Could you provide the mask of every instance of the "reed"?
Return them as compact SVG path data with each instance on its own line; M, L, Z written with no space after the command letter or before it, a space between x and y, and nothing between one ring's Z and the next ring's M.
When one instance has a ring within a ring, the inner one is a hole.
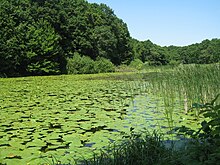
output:
M172 126L172 116L176 102L180 102L182 106L183 112L187 114L192 108L194 113L195 117L198 117L205 103L215 97L216 94L220 92L220 64L199 65L193 64L191 65L181 65L171 70L160 71L149 79L147 81L149 82L148 91L159 97L163 98L165 112L164 112L170 126ZM216 101L219 103L220 100Z
M165 164L169 159L169 163L171 161L171 157L172 153L170 149L166 148L163 142L162 136L157 133L158 132L154 132L152 134L148 133L145 133L144 136L140 134L136 134L132 133L128 138L124 139L120 145L114 145L109 147L109 149L101 151L102 152L98 155L94 155L93 159L87 160L85 160L79 164L88 165L132 165L137 164L141 165L154 164Z

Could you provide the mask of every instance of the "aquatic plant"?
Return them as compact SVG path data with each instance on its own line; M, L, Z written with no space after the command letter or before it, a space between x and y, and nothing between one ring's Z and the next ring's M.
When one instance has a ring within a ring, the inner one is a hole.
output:
M99 149L120 138L121 132L125 132L129 131L129 125L123 120L127 113L127 107L129 106L134 95L140 93L140 87L136 81L129 81L130 75L119 76L119 74L100 74L98 75L60 76L36 77L13 78L5 79L0 79L1 88L0 89L0 106L1 110L0 125L0 148L1 152L0 157L0 163L12 164L16 162L20 164L37 164L47 160L51 161L53 157L61 158L63 163L67 163L71 160L82 158L82 154L85 157L91 157L93 150Z
M108 150L102 150L100 154L95 154L93 158L93 159L83 161L82 164L87 165L132 165L136 164L141 165L155 164L160 163L160 164L165 163L170 159L171 154L170 149L166 148L163 142L162 136L156 132L150 133L136 134L131 131L130 134L126 136L126 139L122 139L124 140L119 144L115 145L109 147Z
M131 165L135 164L142 165L146 165L150 164L163 165L165 164L170 165L174 165L181 164L179 165L196 164L208 164L206 165L217 164L220 160L220 150L219 152L220 144L220 108L220 104L215 103L220 95L218 95L209 103L205 103L203 111L204 119L201 123L200 127L195 130L185 125L181 127L175 128L180 132L178 133L185 136L188 138L177 141L171 141L171 145L166 145L168 141L164 140L164 136L159 134L156 132L150 133L146 131L139 134L135 134L132 129L130 135L126 136L127 139L124 139L121 144L117 145L113 145L109 150L102 150L100 154L95 154L92 160L86 160L81 164L88 165L124 165L122 164ZM175 147L175 143L180 144L179 147Z
M158 96L163 97L167 105L173 105L173 101L179 100L182 102L184 111L186 114L193 107L198 107L195 110L194 108L195 116L198 116L200 108L203 108L198 105L202 105L213 97L216 93L220 92L220 64L201 65L197 65L193 64L194 65L181 65L177 67L172 71L171 70L167 71L162 71L154 75L155 76L148 80L151 85L151 92Z

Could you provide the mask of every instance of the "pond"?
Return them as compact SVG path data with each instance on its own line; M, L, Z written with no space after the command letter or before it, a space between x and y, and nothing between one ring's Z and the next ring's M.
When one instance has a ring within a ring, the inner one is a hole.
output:
M169 130L168 123L164 114L164 106L161 99L155 97L144 92L147 87L147 82L142 81L93 78L88 78L89 76L65 76L35 77L0 79L0 107L1 111L0 122L0 163L13 164L34 164L52 162L53 159L57 159L64 163L74 162L77 159L86 159L91 157L95 152L111 143L122 139L123 134L129 134L131 128L138 132L146 128L150 130L162 130L166 134ZM179 115L182 111L178 108L180 103L178 100L173 119L175 119L172 125L187 124L192 124L192 120L187 120L183 114Z

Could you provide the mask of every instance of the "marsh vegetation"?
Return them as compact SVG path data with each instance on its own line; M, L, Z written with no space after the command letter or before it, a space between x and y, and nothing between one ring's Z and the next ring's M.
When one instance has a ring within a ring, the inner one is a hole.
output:
M54 164L52 162L73 163L80 160L90 159L95 154L99 155L100 150L106 151L109 145L117 145L123 144L122 139L126 140L131 138L130 134L135 135L147 130L151 135L156 129L159 133L158 136L163 135L163 141L179 141L184 137L179 135L174 130L183 126L195 130L200 128L199 122L203 121L204 117L199 114L203 112L206 103L214 98L219 92L219 64L214 65L202 65L179 66L174 69L152 70L148 72L138 73L118 73L86 75L68 75L58 76L36 77L14 78L0 79L1 87L0 103L1 107L1 125L0 134L1 138L0 145L1 151L0 162L4 164L12 164L16 162L23 164L27 163L31 164L42 163ZM188 134L183 138L191 138ZM219 98L214 101L219 104ZM145 143L150 136L146 136ZM186 113L186 103L188 108Z

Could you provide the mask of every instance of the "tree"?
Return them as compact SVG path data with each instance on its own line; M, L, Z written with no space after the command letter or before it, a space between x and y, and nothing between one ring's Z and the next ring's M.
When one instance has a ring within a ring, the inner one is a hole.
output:
M1 68L0 69L0 74L4 74L12 76L15 76L20 75L20 71L18 70L21 61L24 56L24 48L25 46L24 43L26 41L21 39L25 37L25 27L28 23L27 21L28 19L29 5L27 0L21 1L23 2L15 1L7 1L5 0L0 3L0 59L1 57L0 64Z
M95 57L103 57L111 60L114 64L118 65L122 63L123 62L127 62L131 61L132 55L131 53L130 36L127 26L123 21L116 17L116 16L112 10L107 5L103 4L97 5L99 4L91 4L90 12L89 17L91 29L90 34L90 39L93 46L91 51L94 56L95 53Z
M28 74L35 75L55 74L59 74L61 71L60 61L64 60L65 59L61 56L62 54L61 48L59 45L59 41L60 37L50 25L46 20L41 19L37 22L35 22L27 27L26 40L26 59L22 61L26 61L27 67L26 67Z

